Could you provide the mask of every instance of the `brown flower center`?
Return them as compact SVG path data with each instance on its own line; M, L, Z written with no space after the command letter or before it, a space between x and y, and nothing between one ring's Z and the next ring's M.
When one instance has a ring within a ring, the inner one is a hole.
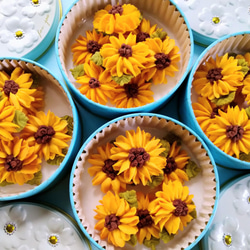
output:
M87 45L87 49L90 53L94 54L95 52L100 51L102 45L100 44L96 41L91 40L89 41L88 41Z
M113 168L113 165L118 161L110 160L112 159L108 159L104 161L104 166L102 167L102 171L110 178L113 180L115 179L119 171L115 171Z
M123 8L121 4L116 5L112 6L112 7L109 11L108 13L111 14L116 15L114 14L118 14L122 15L123 11Z
M177 163L176 163L174 158L172 157L168 157L166 160L166 165L164 169L163 170L165 174L169 174L176 170L177 168Z
M180 199L177 199L173 201L173 206L177 207L176 208L173 213L176 217L182 216L186 216L188 212L188 208L186 203Z
M219 115L218 111L219 109L220 108L217 107L213 108L213 109L210 116L211 119L215 118L216 115Z
M136 167L139 168L143 166L145 162L149 160L150 156L145 150L144 148L131 148L129 151L129 155L128 157L132 167Z
M45 144L50 142L52 138L55 133L55 131L52 126L41 125L38 129L34 136L37 143L40 144Z
M8 155L5 160L5 162L4 166L6 170L6 171L10 172L11 171L18 171L22 169L23 162L16 157L15 157L12 155Z
M171 64L171 60L169 55L164 53L158 53L154 55L155 59L156 59L155 64L156 64L156 68L160 70L164 69L170 65Z
M91 77L91 79L89 81L89 87L92 88L96 88L100 87L100 83L99 80L93 77Z
M128 58L132 56L132 48L131 46L126 44L122 44L121 48L119 48L118 52L120 55L120 56Z
M138 84L134 83L128 83L130 84L125 84L124 86L125 92L128 98L136 98L138 94Z
M121 224L120 219L119 217L114 214L109 214L111 215L107 215L105 218L105 221L104 226L110 231L112 231L118 228L119 225Z
M149 212L150 211L141 209L137 211L137 215L139 218L139 223L137 225L138 228L140 229L145 227L150 226L153 224L153 220L149 213Z
M144 32L139 32L136 36L136 42L139 43L137 42L142 42L146 40L146 39L150 37L150 35L148 33Z
M211 84L213 84L215 80L216 81L221 80L223 77L222 73L221 75L222 68L212 68L214 69L210 69L207 74L206 78L208 79Z
M242 139L244 131L244 128L242 126L234 125L230 125L226 127L226 134L228 138L232 140L232 142L236 142L241 139Z
M11 80L6 80L4 86L3 85L3 90L6 96L9 96L10 94L11 93L16 94L18 92L19 86L15 81Z

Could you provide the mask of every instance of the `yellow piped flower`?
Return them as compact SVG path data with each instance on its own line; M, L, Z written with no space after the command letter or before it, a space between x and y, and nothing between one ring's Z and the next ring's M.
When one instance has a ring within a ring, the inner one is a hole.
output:
M138 230L137 226L139 219L136 213L136 208L134 207L131 208L128 203L125 199L119 197L118 194L114 194L109 191L103 198L100 202L103 205L97 205L94 211L97 213L94 218L98 221L95 226L95 229L100 231L100 237L103 241L103 239L107 239L109 243L111 243L115 246L120 247L124 247L126 242L130 240L131 235L136 234Z
M114 146L110 143L106 143L108 144L101 146L97 148L98 153L96 154L91 154L88 160L88 161L91 165L91 166L88 170L89 175L94 177L92 181L93 186L94 185L101 185L101 188L102 192L106 193L109 191L113 191L116 193L118 193L126 190L126 184L124 179L122 175L117 175L119 171L115 171L112 166L116 162L110 159L111 153L111 148Z
M110 37L110 43L103 45L100 51L101 55L103 58L103 66L110 72L112 76L116 76L121 77L125 74L127 75L131 75L135 77L141 73L141 70L147 67L151 67L155 61L151 54L151 53L146 44L142 42L136 43L136 35L131 33L125 38L123 34L119 34L118 38L114 36Z
M96 65L93 61L89 61L89 63L85 63L84 66L84 75L77 78L77 83L81 84L82 85L78 88L80 92L84 95L89 99L95 102L105 105L108 101L109 97L111 99L114 93L114 91L116 84L112 79L108 71L104 70L101 66Z
M194 195L189 195L189 190L188 186L183 186L180 181L176 180L177 181L169 181L167 185L164 181L161 191L156 192L156 198L150 203L148 208L152 217L153 217L155 224L160 226L161 232L165 228L167 232L171 235L172 234L176 234L180 231L182 231L193 218L190 213L195 210L195 206L192 200Z
M27 141L26 141L17 137L10 141L0 141L0 150L1 148L0 157L0 183L6 181L10 183L22 185L28 181L34 179L34 174L41 170L41 160L36 153L34 147L30 147Z
M141 75L138 75L138 76L132 79L129 84L124 84L123 86L117 85L115 88L114 92L114 96L111 100L111 103L115 105L118 108L130 108L137 107L145 105L154 101L153 95L154 95L153 91L151 91L150 86L151 88L151 84L150 82L146 82L144 78L143 79Z
M137 226L139 230L137 233L137 239L140 244L143 244L143 242L146 238L146 240L150 240L152 236L158 239L160 238L160 230L159 226L155 225L153 220L148 210L149 205L150 201L149 199L149 195L145 194L141 192L138 192L137 195L138 204L137 211L137 215L139 216L139 220L140 220Z
M17 130L19 127L17 124L13 123L13 121L15 114L15 110L14 106L9 106L6 104L8 101L6 97L0 101L0 139L6 141L12 140L13 138L13 133L17 132Z
M123 174L126 181L129 184L132 180L135 185L141 183L145 186L148 181L152 182L151 176L155 175L156 176L163 174L163 169L166 162L165 158L159 155L166 149L161 146L160 139L155 139L151 134L144 131L137 127L137 130L126 131L126 136L119 135L114 142L115 146L111 150L111 159L117 161L113 166L114 169L120 172L117 174Z
M31 115L28 116L29 120L24 128L21 133L21 137L26 139L31 147L33 145L40 158L44 158L46 160L53 160L56 155L65 156L62 151L63 149L68 148L69 145L66 143L71 140L71 136L67 134L68 129L67 126L68 125L67 121L62 119L49 110L47 115L42 111L37 112L35 116Z
M93 28L93 31L86 31L86 37L85 37L81 35L77 38L75 43L72 45L71 50L73 53L73 61L75 65L84 64L82 63L88 62L94 53L99 51L103 44L108 43L109 41L109 36L104 36L103 33L99 33L94 30Z
M211 57L205 63L200 66L194 75L193 84L192 82L194 88L197 93L204 97L206 97L210 100L223 96L228 95L231 91L236 91L239 86L243 85L242 81L244 76L241 71L241 66L237 66L238 60L231 56L228 56L228 52L225 55L221 56L216 55L216 60Z
M169 180L174 181L174 180L178 180L183 183L184 181L188 181L189 179L187 173L183 170L184 168L187 164L190 157L187 152L183 149L182 150L181 145L177 145L177 141L174 141L170 148L169 154L168 154L165 168L163 169L164 173L164 180L167 184Z
M14 106L16 110L17 109L22 111L26 114L30 108L31 108L32 104L35 100L34 96L33 96L36 91L36 89L31 89L31 86L33 82L33 80L31 76L31 73L25 73L23 69L20 67L16 67L12 72L10 77L6 72L0 70L0 90L3 94L3 98L4 97L8 98L8 103Z
M166 37L163 42L160 38L150 38L146 39L145 44L147 44L152 53L154 60L154 62L153 67L150 67L144 70L143 71L143 77L148 81L152 79L152 82L155 84L167 83L168 81L167 76L175 77L174 76L176 71L180 70L179 69L178 63L180 60L179 48L175 44L175 40L168 37Z
M93 24L94 28L100 32L103 32L107 34L119 33L123 33L131 31L137 28L141 21L141 14L140 12L134 5L130 4L122 4L124 5L118 4L113 6L109 4L105 7L105 8L100 10L95 13L94 18Z
M240 152L248 154L250 151L250 121L245 110L241 109L237 106L233 107L228 107L227 112L222 112L224 111L219 110L219 116L215 116L215 118L213 122L207 130L208 136L211 141L219 148L227 154L239 158Z

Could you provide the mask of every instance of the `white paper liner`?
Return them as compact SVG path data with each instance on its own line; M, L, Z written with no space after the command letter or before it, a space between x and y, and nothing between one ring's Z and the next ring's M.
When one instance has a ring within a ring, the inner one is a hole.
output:
M200 168L201 172L196 177L185 183L189 188L190 194L194 194L193 200L196 206L197 212L197 219L194 219L183 231L178 233L169 243L165 244L162 242L156 247L159 249L178 250L188 247L201 233L205 228L213 212L216 198L216 179L213 166L207 153L199 140L187 130L181 126L171 121L155 116L137 116L124 119L111 124L107 127L95 135L91 141L87 144L77 162L75 168L73 175L73 197L75 209L82 225L93 239L93 240L106 249L110 250L119 249L110 244L105 241L100 239L99 232L100 231L93 229L97 221L94 218L95 214L94 210L104 195L101 191L100 186L92 186L92 178L88 173L88 169L91 165L87 161L89 155L96 151L97 147L105 144L110 141L115 139L119 135L125 135L126 130L136 129L139 125L142 130L150 133L157 138L162 138L168 133L172 133L182 139L182 144L184 148ZM126 243L125 249L149 249L143 245L137 244L135 248Z
M19 60L9 60L0 60L0 71L4 71L10 75L14 68L19 67L24 69L25 73L31 73L38 77L39 85L42 86L45 93L44 98L45 105L43 111L47 114L48 110L52 111L55 115L61 117L67 115L73 117L72 108L68 98L64 90L58 81L47 71L34 64L25 61ZM0 199L5 197L18 195L33 189L37 187L36 185L32 185L26 184L22 185L14 184L10 184L12 185L0 186ZM42 178L41 183L46 182L56 171L61 165L51 165L44 161L42 163ZM67 143L70 144L70 142Z
M168 77L168 84L161 84L153 85L151 89L154 93L154 101L158 100L166 96L171 91L172 91L179 82L186 71L190 60L191 48L191 43L188 29L184 19L174 5L168 1L158 0L149 0L145 1L137 0L125 1L127 0L120 0L120 4L130 3L136 6L141 12L146 19L150 20L151 25L156 24L160 28L167 32L167 33L170 38L175 40L175 44L179 47L181 59L178 65L179 71L175 73L175 77ZM76 38L80 35L86 36L86 30L93 30L93 21L94 13L100 9L104 8L108 4L112 3L115 4L115 1L107 0L79 0L71 9L67 15L61 27L58 44L59 57L62 68L73 88L77 88L80 86L73 77L71 71L69 70L75 67L72 60L73 54L71 51L71 47L75 42ZM109 102L106 106L112 106Z
M250 52L250 34L243 34L235 36L231 36L226 39L225 39L211 47L204 55L203 57L198 64L195 70L195 71L211 57L216 58L216 55L222 56L227 53L232 53L244 55L245 53ZM197 102L199 96L192 85L191 86L191 104ZM198 122L195 119L195 123L199 126ZM195 75L192 75L190 81L192 80L193 82L193 76ZM229 156L227 157L233 157L231 156L227 155ZM189 108L192 110L192 107ZM193 115L195 117L194 112ZM208 137L207 140L209 140Z

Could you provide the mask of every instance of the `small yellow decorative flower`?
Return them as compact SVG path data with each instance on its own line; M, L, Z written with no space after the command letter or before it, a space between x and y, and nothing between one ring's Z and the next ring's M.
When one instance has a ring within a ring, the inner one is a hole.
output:
M130 108L137 107L145 105L154 101L153 95L153 91L150 90L151 84L150 82L146 82L144 78L142 78L140 74L138 76L132 79L129 84L124 84L123 86L117 85L114 92L115 92L114 96L111 101L117 108Z
M219 110L219 116L215 116L213 123L207 130L208 135L210 140L219 148L227 154L231 156L235 156L239 158L240 151L241 152L248 154L250 150L250 121L245 110L241 109L237 106L233 107L228 107L227 112L222 112L224 111Z
M128 203L125 199L119 197L118 194L114 194L109 191L103 198L100 202L103 205L98 205L94 211L97 213L94 218L99 221L95 224L95 229L100 230L100 239L107 239L109 243L111 243L115 246L120 247L124 247L125 243L130 240L131 235L136 234L138 230L137 226L139 219L136 213L136 208L134 207L131 208Z
M69 145L66 143L70 141L71 137L70 135L67 135L68 128L67 127L68 124L66 120L63 120L55 115L54 113L49 110L47 115L42 111L37 112L35 116L31 115L28 116L29 119L26 126L24 128L21 133L22 138L25 138L31 146L35 146L35 149L38 154L40 158L44 158L47 162L48 159L52 160L57 156L55 155L64 156L62 149L68 148Z
M137 193L138 205L137 210L137 214L139 218L139 222L137 226L139 230L137 233L137 239L140 244L143 244L144 239L149 240L150 240L152 236L159 239L160 237L159 232L160 234L160 228L154 224L154 222L148 210L149 204L149 199L148 195L144 195L146 194L139 192Z
M22 185L28 181L34 178L34 174L41 170L41 159L37 155L34 147L30 147L27 141L16 137L10 141L0 141L0 149L1 147L0 156L0 183L6 181L10 183Z
M194 195L189 195L189 189L187 186L183 186L180 181L176 180L177 181L169 181L168 184L163 183L162 190L155 193L157 198L150 203L148 208L152 217L153 217L155 224L160 226L161 232L165 228L167 232L171 235L172 234L177 234L180 229L182 231L193 218L190 214L196 208L192 201Z
M130 33L126 38L120 33L118 38L114 36L110 37L110 43L103 45L100 51L103 58L103 67L110 71L112 76L116 76L121 77L125 74L127 75L131 75L135 77L140 74L142 69L149 67L154 64L154 59L151 55L147 45L141 42L136 43L136 35Z
M174 141L170 148L170 150L166 160L166 165L164 169L163 168L164 174L164 180L167 184L169 180L175 181L173 180L178 180L183 183L184 181L188 181L188 176L184 170L183 170L187 163L190 158L185 150L181 149L181 145L177 145L177 141Z
M205 63L200 66L194 75L193 83L192 83L197 93L204 97L206 97L210 100L223 96L228 95L231 91L236 91L239 86L243 85L242 81L244 76L241 71L241 66L237 66L238 60L231 56L229 58L227 52L225 55L221 56L216 55L216 60L211 57Z
M2 71L0 73L0 90L3 94L3 96L8 98L8 100L9 104L14 106L15 108L24 112L27 112L24 110L28 110L30 109L32 104L35 100L36 99L32 96L36 91L36 89L31 89L31 86L33 82L33 80L30 73L25 73L23 69L19 67L16 67L11 74L11 76L9 76L6 72Z
M179 50L178 46L175 45L175 43L174 39L170 39L169 37L166 37L163 42L160 38L150 38L146 39L145 44L147 44L150 50L152 51L154 59L154 63L153 67L151 67L143 71L143 75L146 79L148 82L151 78L154 84L168 83L166 82L168 81L166 77L166 76L170 76L173 77L175 72L179 70L178 67L178 63L180 60L180 54L178 54Z
M106 193L109 191L113 191L117 193L121 192L126 190L126 184L124 179L122 175L118 175L118 171L113 170L113 164L117 162L110 159L111 153L111 148L114 146L110 143L107 143L107 144L97 148L98 153L97 154L93 154L89 157L88 161L92 166L88 169L88 173L92 176L94 176L92 183L94 185L101 185L101 188L102 192Z
M15 110L14 106L9 106L5 104L8 102L8 101L6 97L0 101L0 139L5 141L12 140L13 138L13 133L17 132L17 129L20 127L14 123L13 124L13 120L15 115Z
M85 37L81 35L77 38L75 43L72 45L71 50L73 53L73 61L75 65L83 64L84 63L89 61L92 56L96 52L100 51L102 45L109 42L109 36L104 36L103 33L99 33L95 30L91 31L86 31L86 37Z
M94 28L100 32L103 32L107 34L119 33L123 33L131 31L137 28L141 21L141 14L140 12L134 5L130 4L122 4L124 5L118 4L113 6L109 4L105 7L106 8L100 10L95 13L93 22Z
M125 179L127 183L133 182L135 184L139 184L140 182L145 186L148 181L152 181L150 176L154 175L158 176L159 174L163 174L163 169L166 162L165 158L159 155L166 149L161 146L160 139L155 139L151 134L144 131L137 127L137 130L126 131L126 136L119 135L114 142L115 146L111 150L111 159L117 161L113 166L114 170L119 171L118 175L119 174L123 173Z
M85 74L82 76L78 77L77 82L78 83L82 85L79 87L79 91L89 99L93 101L104 105L108 102L108 98L112 98L116 84L112 79L108 71L104 70L101 66L97 66L96 64L91 61L88 62L90 63L85 63L84 66L84 70Z

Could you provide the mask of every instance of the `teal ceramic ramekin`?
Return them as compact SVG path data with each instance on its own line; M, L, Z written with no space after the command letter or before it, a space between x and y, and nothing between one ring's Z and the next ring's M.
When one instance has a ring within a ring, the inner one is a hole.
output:
M9 151L5 148L5 154L2 152L1 156L2 160L0 192L0 201L5 201L19 199L29 197L39 193L50 187L66 174L78 151L81 143L81 134L80 123L77 110L72 98L68 90L62 82L48 69L36 62L28 59L10 58L0 58L0 68L1 74L5 74L6 79L1 77L2 86L1 88L2 98L5 89L6 82L12 83L17 86L17 92L10 92L17 96L19 90L24 93L18 97L21 102L26 95L25 88L30 88L27 84L20 85L22 81L31 81L27 79L28 72L33 80L33 85L31 88L37 88L44 94L36 94L37 99L31 102L31 106L36 108L30 113L34 117L38 117L36 111L44 112L45 117L43 123L40 117L36 127L39 125L37 132L42 125L53 127L55 132L49 142L45 142L50 144L50 153L53 147L52 142L56 140L56 144L63 138L67 137L61 149L63 153L61 159L57 153L55 157L56 161L49 162L44 157L41 157L41 167L40 171L22 172L24 174L35 174L34 178L28 178L31 182L24 182L24 184L9 184L14 181L9 181L3 176L10 171L14 171L10 175L21 174L24 164L28 166L28 163L23 163L20 169L3 167L5 163L10 164L6 160L8 155L13 155L11 161L17 159L23 162L29 159L33 163L32 159L20 154L15 151ZM67 120L65 131L58 122L55 123L54 118L48 118L48 111L52 112L58 120L65 119ZM12 72L17 68L23 69L18 74L24 74L24 77L11 76ZM12 137L17 137L21 138L22 131L13 132ZM29 114L22 110L22 113L27 117L22 119L29 123ZM20 124L16 120L24 116L16 116L17 112L15 109L15 123ZM4 117L1 117L1 123L5 124L6 121ZM1 147L6 144L1 141ZM9 143L14 139L8 138ZM29 139L33 138L31 133ZM22 137L26 140L29 137ZM43 143L36 143L42 146ZM28 123L22 123L26 126ZM44 105L40 104L44 101ZM49 121L48 125L45 121ZM29 95L34 95L29 92ZM37 157L40 154L36 153ZM10 76L10 80L5 80L9 78ZM13 122L9 120L7 122ZM56 126L60 126L58 129ZM1 137L1 139L7 140Z
M71 46L75 43L76 39L79 35L85 36L85 31L93 29L93 21L94 13L100 9L104 8L107 4L114 3L110 0L105 2L101 1L79 0L74 2L62 18L57 31L55 50L59 67L73 97L79 104L96 114L103 117L112 118L129 113L140 112L149 112L157 109L167 102L171 98L182 83L190 70L192 63L194 45L193 44L193 38L191 30L187 20L179 8L170 1L156 0L158 1L147 1L147 4L138 0L126 1L120 1L119 4L128 3L133 4L142 12L144 17L150 21L151 25L156 24L165 31L166 31L170 38L175 40L175 44L179 47L179 51L181 59L178 63L179 71L172 77L168 77L168 84L157 84L152 87L154 94L154 102L139 107L125 108L117 108L109 102L105 105L100 104L89 99L78 90L80 85L72 75L71 71L75 66L72 61L73 57L71 50Z
M189 250L193 248L199 241L203 237L212 221L216 211L219 194L219 182L218 173L212 155L203 140L192 130L185 125L172 118L153 113L137 113L119 117L108 122L92 133L82 146L79 151L74 162L70 178L69 192L72 209L77 222L92 244L99 249L119 249L111 244L105 239L101 239L100 232L94 228L97 221L93 218L96 214L94 211L102 198L105 194L101 190L101 185L92 185L92 178L87 170L91 165L88 161L90 155L97 154L97 147L105 145L108 142L113 142L117 137L121 135L125 136L126 132L132 130L136 131L138 127L156 138L160 139L166 136L168 138L178 138L182 149L186 150L191 160L195 162L200 170L196 176L184 182L184 185L188 186L190 194L194 195L193 200L196 206L197 218L193 220L171 240L167 243L160 242L157 246L160 249L168 249L175 250L184 249ZM152 198L156 190L139 184L131 187L127 184L127 190L135 189L143 192L150 193ZM134 246L126 243L124 247L128 249L146 249L146 247L138 243ZM133 145L131 137L128 137L131 143ZM140 141L144 141L142 137Z
M244 54L250 51L250 31L245 31L232 34L221 38L216 41L203 51L194 65L189 76L188 82L182 97L182 99L179 111L181 121L186 124L195 131L203 138L213 156L216 163L225 167L229 168L246 170L250 169L250 162L240 160L234 157L227 154L217 147L212 142L205 134L202 130L196 119L192 106L193 102L197 102L198 96L194 89L192 85L194 75L200 65L202 65L209 57L213 57L215 60L215 56L217 55L221 56L227 53L238 54Z

